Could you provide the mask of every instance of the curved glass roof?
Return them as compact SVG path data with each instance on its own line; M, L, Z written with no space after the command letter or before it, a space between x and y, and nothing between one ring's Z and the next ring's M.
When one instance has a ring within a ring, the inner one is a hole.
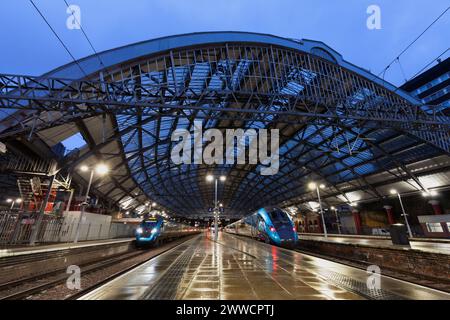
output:
M213 205L214 187L205 180L207 174L227 175L227 181L219 184L219 198L228 214L242 215L263 206L306 202L314 197L307 188L308 181L320 181L328 185L323 197L339 197L350 202L348 194L356 190L362 190L373 198L382 198L383 194L369 180L376 173L393 171L419 161L442 155L443 151L411 133L406 133L380 126L364 125L363 121L348 119L315 119L312 109L320 111L322 105L345 104L363 108L371 108L378 105L417 104L415 99L366 71L347 62L335 51L323 43L310 40L293 40L262 34L231 32L214 32L183 35L152 40L111 50L80 60L79 65L69 64L48 73L44 76L74 79L84 78L106 82L128 94L127 103L137 100L149 103L160 101L182 107L177 111L166 111L150 115L145 112L109 114L123 160L133 181L148 197L175 213L183 215L200 215ZM277 175L265 176L260 174L260 164L223 164L217 165L195 164L174 164L170 158L172 148L171 135L177 129L185 129L194 134L194 121L201 121L204 130L214 128L224 131L228 129L280 129L280 166ZM312 115L280 122L276 112L283 112L295 99L296 109L309 110ZM237 117L226 118L232 108L252 110ZM257 114L258 110L273 111L274 113ZM390 179L399 178L393 172Z

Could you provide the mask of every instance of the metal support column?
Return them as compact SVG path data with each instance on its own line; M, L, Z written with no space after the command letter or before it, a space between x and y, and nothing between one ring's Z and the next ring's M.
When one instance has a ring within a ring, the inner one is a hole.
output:
M413 236L409 223L408 218L407 220L407 215L405 211L404 207L400 193L397 193L399 199L403 214L407 228L408 232L410 238L414 237Z
M42 222L45 213L45 209L47 206L51 192L52 192L52 188L54 180L55 180L56 174L55 174L50 177L50 178L48 190L44 201L41 206L39 214L39 216L36 222L33 226L33 230L30 239L30 245L35 245L37 238Z
M85 199L81 206L81 210L79 219L76 231L75 240L74 238L74 243L77 243L79 239L80 231L82 222L84 215L86 205L87 207L88 202L89 194L93 178L94 174L94 170L92 168L91 170L90 177L88 185L86 192Z
M218 180L216 177L215 182L215 194L214 213L214 238L216 242L218 239L218 216L219 212L218 207Z
M327 238L327 231L324 216L322 204L320 194L319 187L317 184L316 189L318 198L320 209L321 216L322 220L323 226L324 237Z

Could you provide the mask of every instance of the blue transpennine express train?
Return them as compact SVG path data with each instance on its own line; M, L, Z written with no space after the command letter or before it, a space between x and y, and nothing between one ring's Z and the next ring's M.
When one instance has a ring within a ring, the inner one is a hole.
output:
M269 208L262 208L250 215L240 220L225 227L225 232L247 236L269 243L280 246L294 246L298 240L297 231L293 222L289 215L284 210L274 207Z
M135 236L136 240L135 243L137 247L141 247L147 245L158 245L163 242L189 235L196 234L200 232L198 228L192 227L187 225L165 220L160 216L150 217L143 220L139 225L135 232Z

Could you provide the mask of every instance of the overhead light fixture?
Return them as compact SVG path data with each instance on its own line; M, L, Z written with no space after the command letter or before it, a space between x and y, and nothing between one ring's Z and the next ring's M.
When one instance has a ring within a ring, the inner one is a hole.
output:
M1 142L0 143L0 153L4 154L5 153L7 152L7 148L5 144Z
M82 165L80 168L80 169L82 172L86 172L89 171L89 167L86 165Z
M317 184L313 182L312 182L308 184L308 188L311 190L315 190L317 188Z
M208 182L212 182L214 180L214 176L210 175L208 175L207 174L206 179Z
M422 194L423 197L431 197L429 196L433 197L438 195L437 191L433 190L429 191L423 191Z
M220 181L224 182L225 180L226 182L226 176L222 175L221 177L220 175Z
M398 194L398 191L395 189L391 189L390 192L393 196L394 195Z
M102 175L104 175L108 173L109 171L109 167L107 165L103 164L98 164L95 169L97 173L97 174Z

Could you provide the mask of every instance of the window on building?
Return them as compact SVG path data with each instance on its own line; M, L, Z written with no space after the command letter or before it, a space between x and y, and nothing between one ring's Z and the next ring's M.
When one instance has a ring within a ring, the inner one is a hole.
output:
M443 232L443 229L441 224L439 223L427 223L426 226L427 226L427 230L430 232Z
M426 97L425 96L422 100L423 103L427 103L431 101L435 100L443 96L449 92L450 92L450 86L447 86Z
M450 78L450 71L448 72L447 72L435 79L427 83L421 87L417 89L413 92L413 95L417 96L424 92L441 83L445 81Z

